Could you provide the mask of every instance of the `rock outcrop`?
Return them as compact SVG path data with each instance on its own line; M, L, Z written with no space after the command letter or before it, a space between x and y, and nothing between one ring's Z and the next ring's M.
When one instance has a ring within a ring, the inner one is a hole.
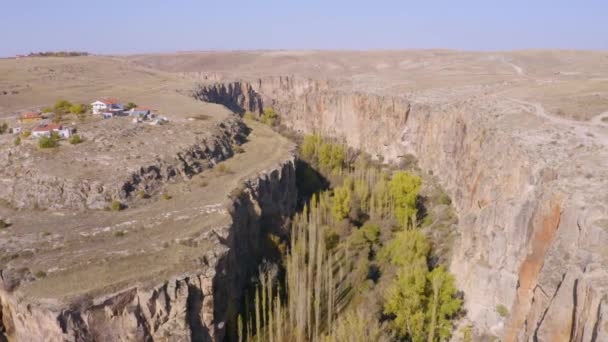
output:
M294 213L296 203L295 172L294 156L290 155L277 165L244 182L226 203L231 220L230 224L212 229L202 237L209 249L201 259L199 268L155 284L134 283L119 291L100 297L86 296L75 302L65 303L37 301L22 294L18 283L23 276L15 277L7 272L0 271L0 340L19 341L222 341L229 325L233 324L237 307L249 278L256 270L258 263L264 252L261 248L268 227L280 229L285 219ZM193 247L200 248L192 241Z
M455 246L451 269L465 293L467 316L479 335L500 335L507 341L564 341L599 341L608 339L608 255L605 247L608 240L608 198L597 190L608 188L606 171L607 149L591 132L580 134L556 120L549 120L528 105L495 96L466 98L460 101L428 102L419 99L344 91L325 81L278 77L220 85L204 84L195 89L194 96L200 99L258 112L265 106L274 108L279 114L282 125L302 133L316 132L335 137L384 161L397 163L406 154L415 154L421 167L436 174L452 198L459 216L459 239Z

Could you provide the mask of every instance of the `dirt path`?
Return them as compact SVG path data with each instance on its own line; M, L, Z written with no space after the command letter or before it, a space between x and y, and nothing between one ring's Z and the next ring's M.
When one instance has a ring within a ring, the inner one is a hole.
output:
M608 112L598 115L588 122L574 120L561 117L548 113L542 105L543 104L529 102L517 99L508 99L514 102L533 110L530 111L537 116L547 120L555 125L560 126L566 130L575 133L582 141L590 141L608 148L608 124L602 122L601 120Z

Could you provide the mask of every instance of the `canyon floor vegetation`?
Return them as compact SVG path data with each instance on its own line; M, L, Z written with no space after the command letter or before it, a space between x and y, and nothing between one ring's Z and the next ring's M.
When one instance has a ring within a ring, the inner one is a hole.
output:
M420 194L423 179L411 172L387 169L373 163L364 155L349 150L341 144L325 139L319 135L307 135L299 146L302 167L298 167L298 186L305 199L301 211L293 218L290 228L290 240L282 242L274 236L270 237L283 255L278 267L265 267L261 270L257 286L251 295L251 307L237 318L238 341L386 341L398 340L425 341L441 341L451 338L454 320L461 314L462 296L455 287L454 278L434 257L433 242L417 224L426 218ZM442 196L438 196L436 202L446 202Z

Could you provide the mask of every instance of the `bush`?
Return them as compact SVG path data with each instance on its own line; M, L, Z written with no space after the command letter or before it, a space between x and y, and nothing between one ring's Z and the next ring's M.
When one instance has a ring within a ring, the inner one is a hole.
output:
M251 112L250 111L246 111L243 115L243 117L244 119L256 121L257 119L255 115Z
M41 111L43 113L51 113L53 112L53 108L49 107L44 107L46 108L42 108Z
M110 205L110 209L113 211L120 211L124 209L124 205L119 201L117 200L113 200Z
M53 148L57 146L57 140L52 137L49 137L43 136L39 138L38 143L38 147L42 149L51 148Z
M170 194L166 193L165 192L162 196L164 200L168 200L172 199L172 196Z
M0 229L3 229L8 227L9 225L5 220L1 219L0 220Z
M217 167L217 171L221 174L228 174L232 172L230 168L227 165L223 164L219 164Z
M82 104L75 104L71 106L70 105L69 111L70 113L75 114L82 114L86 112L86 106Z
M509 315L509 311L504 305L500 304L496 306L496 312L503 318L508 316Z
M23 137L26 138L30 137L31 135L31 131L23 131L22 134Z
M14 144L15 146L19 146L21 143L21 139L20 137L16 137L14 140Z
M37 271L34 275L38 278L45 278L47 276L46 272L39 270L41 271Z
M53 108L55 113L58 114L63 114L69 112L71 107L72 107L72 103L66 100L62 99L60 100L59 100L55 103Z
M81 137L77 134L71 136L69 140L70 144L74 144L73 145L81 143L82 141Z
M145 199L150 197L149 196L144 190L139 190L137 193L137 197L141 199Z
M115 233L114 231L114 236L117 237L123 237L127 234L123 231L116 231Z
M8 125L5 121L4 123L0 124L0 134L4 134L8 132Z
M271 108L264 108L263 113L260 118L263 123L267 125L272 126L276 123L278 118L278 114Z
M137 107L137 104L133 103L134 102L130 102L123 108L127 111Z

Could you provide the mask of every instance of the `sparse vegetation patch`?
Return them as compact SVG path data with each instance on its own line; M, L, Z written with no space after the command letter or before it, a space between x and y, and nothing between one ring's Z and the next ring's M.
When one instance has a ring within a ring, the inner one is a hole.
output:
M76 134L74 135L72 135L69 140L70 144L75 145L75 144L79 144L83 141L82 140L80 136L81 135Z
M124 209L124 205L119 201L117 200L113 200L110 205L110 209L113 211L120 211Z
M509 310L504 305L500 304L496 306L496 312L502 317L507 317L509 314Z

